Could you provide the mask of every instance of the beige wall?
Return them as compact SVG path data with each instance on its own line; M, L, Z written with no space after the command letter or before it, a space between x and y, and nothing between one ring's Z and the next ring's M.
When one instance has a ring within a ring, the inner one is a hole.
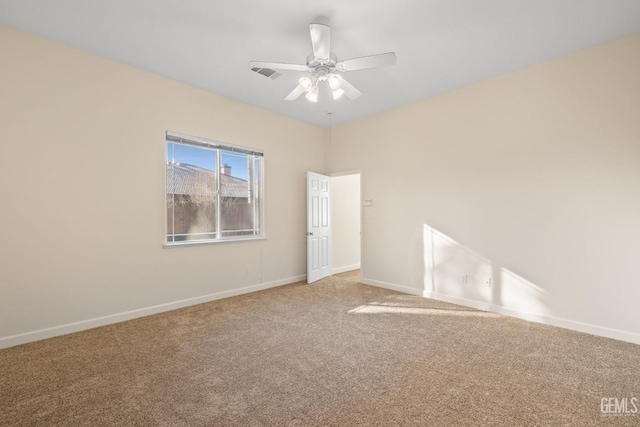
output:
M640 107L640 33L332 129L327 158L330 172L363 168L364 198L374 201L364 219L363 272L368 283L426 295L640 343ZM485 277L492 277L493 287L483 287ZM467 275L467 283L460 283L460 275Z
M199 301L213 295L228 295L250 286L264 287L305 277L306 271L305 240L305 170L324 171L325 131L241 103L5 27L0 27L0 115L2 126L2 166L0 170L2 242L0 252L0 347L153 312L155 307L159 310ZM265 153L267 241L163 249L165 216L165 130L263 149ZM56 328L76 322L81 324Z

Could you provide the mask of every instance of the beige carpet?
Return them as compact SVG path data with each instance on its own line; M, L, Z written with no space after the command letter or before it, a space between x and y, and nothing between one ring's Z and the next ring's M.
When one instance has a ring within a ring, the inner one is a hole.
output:
M335 277L311 285L295 284L232 298L0 351L0 425L60 426L144 426L411 426L640 425L640 415L617 416L601 414L602 397L640 397L640 346L537 324L380 289Z

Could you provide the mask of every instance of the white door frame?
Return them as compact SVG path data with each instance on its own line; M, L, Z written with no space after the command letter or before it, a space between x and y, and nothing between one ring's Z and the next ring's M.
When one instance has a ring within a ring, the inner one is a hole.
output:
M363 208L364 198L364 176L363 169L355 169L341 172L331 173L329 177L333 177L349 175L360 175L360 195L359 205L360 227L360 268L361 278L366 276L364 274L365 269L364 262L364 212Z

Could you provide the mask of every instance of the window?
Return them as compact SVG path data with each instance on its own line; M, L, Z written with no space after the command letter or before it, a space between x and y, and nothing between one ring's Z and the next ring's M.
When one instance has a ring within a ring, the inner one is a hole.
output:
M166 137L167 156L166 169L166 207L167 227L166 240L167 244L199 242L212 242L259 238L263 237L263 153L257 150L229 145L203 139L167 132Z

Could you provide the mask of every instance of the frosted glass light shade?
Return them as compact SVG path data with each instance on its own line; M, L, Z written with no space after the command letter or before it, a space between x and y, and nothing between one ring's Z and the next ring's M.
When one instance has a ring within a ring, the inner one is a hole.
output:
M328 77L328 82L329 86L332 91L340 88L340 87L342 83L342 78L340 75L336 74L331 74L329 78Z
M331 90L333 97L334 100L336 100L340 98L345 92L343 88L337 87L339 88L333 89Z
M316 87L312 87L307 93L305 96L307 99L313 102L317 102L318 100L318 88Z
M299 79L299 84L300 88L307 92L312 88L313 84L313 78L310 76L305 76Z

